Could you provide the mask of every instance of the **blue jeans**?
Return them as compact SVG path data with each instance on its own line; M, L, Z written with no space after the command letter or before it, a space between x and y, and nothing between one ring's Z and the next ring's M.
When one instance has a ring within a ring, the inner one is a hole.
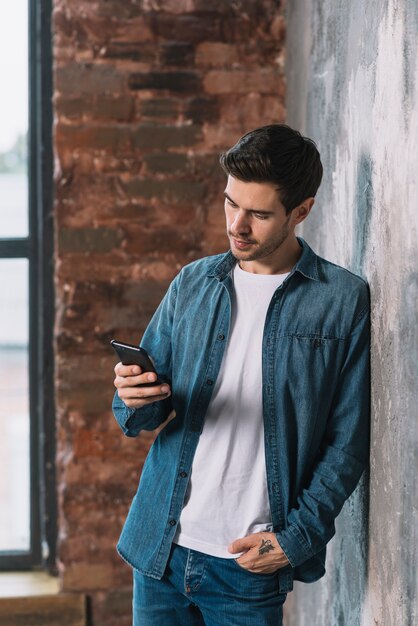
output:
M144 575L134 569L133 614L133 626L282 626L282 608L287 594L279 592L278 574L257 574L246 571L232 559L217 558L173 544L167 566L162 579L158 580Z

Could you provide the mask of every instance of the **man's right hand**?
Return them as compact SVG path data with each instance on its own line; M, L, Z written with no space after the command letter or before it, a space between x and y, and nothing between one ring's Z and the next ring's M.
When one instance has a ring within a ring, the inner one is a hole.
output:
M117 389L119 398L130 408L139 408L157 401L160 401L170 396L171 392L169 385L167 384L146 387L138 386L147 383L154 382L157 377L155 373L146 372L142 374L142 369L137 365L127 366L119 362L114 369L116 377L113 383Z

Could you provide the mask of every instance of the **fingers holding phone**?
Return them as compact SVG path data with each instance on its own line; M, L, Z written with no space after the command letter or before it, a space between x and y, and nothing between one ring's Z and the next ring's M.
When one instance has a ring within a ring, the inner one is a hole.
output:
M154 372L143 372L140 366L136 365L123 365L120 361L114 368L116 376L114 382L115 387L117 388L120 399L130 408L140 408L148 404L165 399L170 396L171 392L169 385L167 383L157 384L157 374Z
M114 368L116 376L114 383L118 391L118 395L129 408L140 408L145 405L162 400L170 396L171 391L169 385L159 378L152 361L145 349L139 346L118 341L112 339L111 344L121 361Z
M150 383L159 384L164 384L158 380L157 374L154 372L145 371L142 367L136 364L127 365L120 362L114 367L115 375L125 379L129 379L130 386L135 385L144 385L151 386Z

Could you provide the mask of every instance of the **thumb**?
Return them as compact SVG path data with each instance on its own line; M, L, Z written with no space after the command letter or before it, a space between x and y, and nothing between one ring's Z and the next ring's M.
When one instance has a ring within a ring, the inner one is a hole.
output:
M231 553L236 553L245 551L250 549L257 544L254 535L249 535L246 537L234 540L228 547L228 551Z

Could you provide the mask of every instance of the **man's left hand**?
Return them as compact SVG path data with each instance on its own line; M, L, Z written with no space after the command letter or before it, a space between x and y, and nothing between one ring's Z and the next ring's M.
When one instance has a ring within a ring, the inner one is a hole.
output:
M252 572L261 574L272 573L289 564L289 561L280 546L274 533L268 532L261 532L249 535L243 538L234 540L228 547L229 553L237 553L245 551L236 561L240 566Z

